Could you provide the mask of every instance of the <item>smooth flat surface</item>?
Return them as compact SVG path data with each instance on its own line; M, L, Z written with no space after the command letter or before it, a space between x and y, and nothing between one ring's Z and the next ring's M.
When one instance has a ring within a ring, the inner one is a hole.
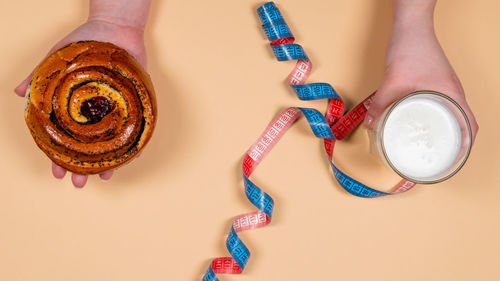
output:
M455 171L465 159L471 143L470 133L464 115L460 113L458 108L455 108L457 115L452 112L452 103L441 100L434 96L417 95L404 100L396 105L387 115L380 141L389 161L395 169L404 175L416 180L433 180L442 179ZM462 130L458 120L465 126ZM462 135L464 139L462 149Z
M105 183L93 176L83 190L73 189L69 177L61 181L52 178L48 159L35 145L23 121L24 100L13 95L13 89L37 64L55 42L86 19L88 1L19 0L0 2L0 27L3 37L0 55L0 128L0 176L0 280L16 281L159 280L200 280L211 258L227 255L223 242L233 217L254 210L244 196L240 168L242 156L276 113L288 106L309 106L324 110L326 101L300 102L284 82L293 64L276 62L260 28L255 10L263 1L154 1L146 37L150 70L158 95L160 116L156 133L141 157L117 172L112 180ZM462 81L481 128L470 158L461 172L449 181L432 186L419 186L413 191L399 196L370 200L351 197L336 184L318 139L313 137L304 119L300 120L268 156L254 174L254 180L276 200L274 219L268 227L240 234L252 253L244 276L224 276L222 280L362 280L387 281L500 280L498 261L500 257L500 186L497 176L500 169L498 72L500 43L498 12L500 3L494 0L470 1L442 1L438 3L436 23L438 37ZM303 45L314 66L310 81L331 83L351 107L379 86L383 73L383 56L391 25L390 1L313 1L277 1L298 42ZM345 171L371 185L389 188L398 178L368 152L368 139L364 130L360 130L336 147L336 157Z

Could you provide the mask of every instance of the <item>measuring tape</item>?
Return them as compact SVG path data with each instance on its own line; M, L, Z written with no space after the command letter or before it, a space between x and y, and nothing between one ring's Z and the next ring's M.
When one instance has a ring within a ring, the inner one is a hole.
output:
M344 102L329 83L305 83L311 72L312 65L301 45L294 44L295 39L280 12L273 2L269 2L259 7L257 11L264 31L269 41L275 56L279 61L298 60L288 78L288 82L300 100L307 100L330 99L325 116L315 109L296 107L291 107L283 111L272 121L246 154L242 164L245 193L249 201L256 207L258 211L238 216L234 221L225 244L232 257L222 257L214 259L204 276L203 281L212 281L218 280L216 274L240 274L245 267L250 257L250 252L238 236L238 232L262 227L270 223L272 215L274 203L272 198L249 179L250 175L283 135L301 115L305 116L315 136L324 140L325 150L335 177L341 187L351 194L360 197L371 198L401 193L409 190L414 187L415 183L403 179L389 192L385 192L374 189L352 178L336 167L333 161L333 153L335 142L344 138L348 135L363 121L375 93L370 96L344 115Z

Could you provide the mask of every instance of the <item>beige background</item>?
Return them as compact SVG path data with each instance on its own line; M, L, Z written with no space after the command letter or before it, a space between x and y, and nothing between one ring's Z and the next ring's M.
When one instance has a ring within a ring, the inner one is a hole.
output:
M324 110L326 101L300 102L283 82L294 64L276 62L260 28L255 10L263 2L248 0L183 1L179 0L153 1L146 41L150 70L158 95L160 118L155 136L140 158L117 172L113 179L106 183L93 176L83 190L72 188L69 177L61 181L51 178L49 160L34 144L23 120L24 101L13 94L14 86L27 75L55 42L86 19L88 1L36 0L2 0L0 6L0 30L3 37L0 54L0 129L0 185L0 280L73 280L200 280L211 258L226 255L224 241L233 217L255 209L244 197L239 164L244 153L277 112L288 106L309 106ZM305 121L301 119L256 171L254 178L276 200L275 218L269 227L240 234L253 253L244 276L223 276L222 280L388 280L500 280L498 261L500 257L500 201L498 132L499 108L498 66L500 62L499 18L500 2L493 0L440 0L437 9L436 29L440 40L462 81L481 128L470 159L461 172L449 181L431 186L420 186L410 193L376 200L361 199L350 196L337 185L322 152L320 141L312 136ZM380 85L383 73L383 56L391 25L390 0L310 1L281 0L277 2L299 43L303 45L315 66L310 81L331 82L351 107ZM390 187L398 178L370 155L365 130L358 130L351 138L337 146L337 157L346 171L372 185Z

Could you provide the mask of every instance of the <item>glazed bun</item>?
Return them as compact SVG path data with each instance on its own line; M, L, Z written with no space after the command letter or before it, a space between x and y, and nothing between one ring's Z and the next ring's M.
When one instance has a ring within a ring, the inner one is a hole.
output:
M49 55L36 69L27 92L27 103L25 111L25 119L29 129L38 147L56 164L72 172L83 174L95 174L116 168L133 159L151 138L157 118L155 95L150 77L139 63L124 50L110 43L90 41L83 41L69 44Z

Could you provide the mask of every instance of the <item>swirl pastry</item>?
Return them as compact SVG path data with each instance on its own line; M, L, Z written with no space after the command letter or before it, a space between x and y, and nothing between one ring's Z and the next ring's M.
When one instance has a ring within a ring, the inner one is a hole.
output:
M54 52L41 63L35 71L30 85L27 91L27 103L25 111L25 120L37 145L52 161L70 171L81 174L96 174L115 168L129 161L144 147L151 137L157 118L155 95L150 77L134 58L124 50L112 44L93 41L83 41L69 44Z

